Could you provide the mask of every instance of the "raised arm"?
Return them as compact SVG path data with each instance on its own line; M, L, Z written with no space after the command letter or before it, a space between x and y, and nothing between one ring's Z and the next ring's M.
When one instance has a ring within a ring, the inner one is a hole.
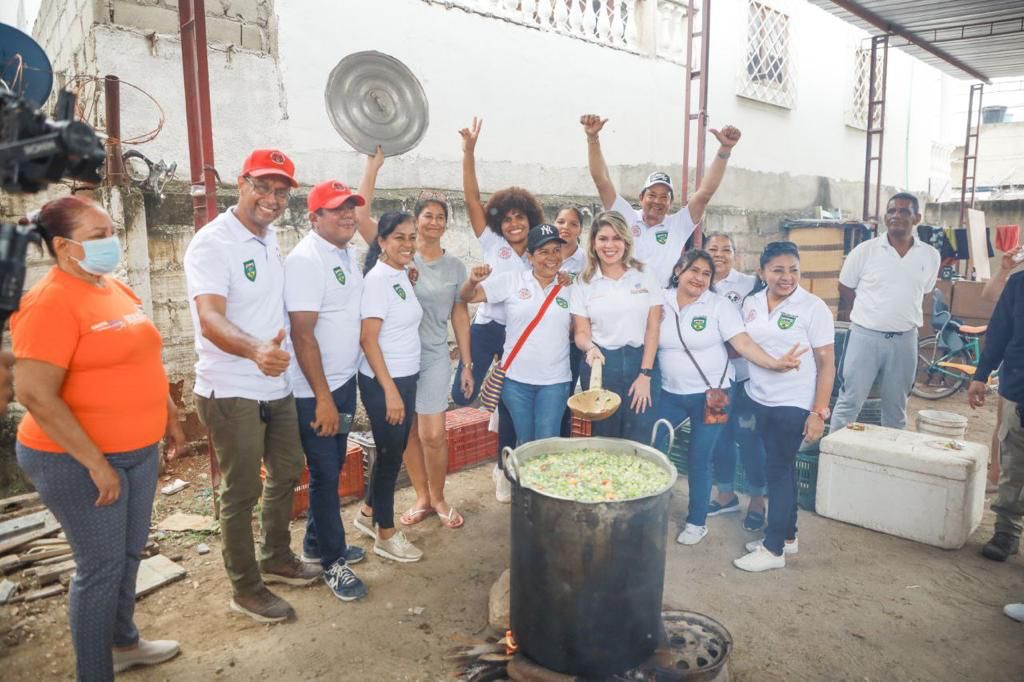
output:
M610 210L617 197L617 192L611 180L605 159L600 145L599 134L608 119L601 119L600 115L586 114L581 116L580 121L586 134L588 143L588 167L602 203L605 210Z
M1024 256L1024 245L1018 245L1017 247L1003 254L1001 261L1001 267L999 272L985 283L981 296L985 300L992 303L997 303L1009 277L1015 268L1021 264L1022 260L1015 260L1019 257Z
M464 128L459 131L463 146L463 179L464 197L471 226L478 238L486 228L486 218L483 204L481 200L475 165L475 146L481 130L482 120L474 117L470 128Z
M371 244L377 235L377 221L371 217L371 207L376 183L379 171L383 164L385 159L382 148L378 145L375 155L367 157L364 173L357 192L365 198L365 203L362 207L356 206L355 211L358 232L367 244Z
M704 175L700 185L694 193L688 198L687 207L694 223L700 222L703 217L707 205L722 181L732 149L738 142L741 136L740 130L728 124L721 131L713 129L709 130L716 138L720 145L718 152Z
M490 275L491 271L491 266L484 264L472 268L467 279L465 281L459 291L460 299L466 303L479 303L487 301L486 293L480 283Z

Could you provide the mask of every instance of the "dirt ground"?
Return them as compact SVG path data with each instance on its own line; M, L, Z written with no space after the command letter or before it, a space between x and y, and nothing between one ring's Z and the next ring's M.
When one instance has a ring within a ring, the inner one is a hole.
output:
M1024 599L1024 560L1019 556L1002 565L980 558L979 549L992 533L992 512L961 551L944 551L800 512L801 553L784 570L752 575L734 569L731 563L752 536L741 529L739 515L712 518L709 538L694 548L669 542L665 604L715 616L732 632L736 645L729 666L734 680L1024 680L1024 626L1002 615L1003 604ZM454 475L448 483L449 498L467 517L464 529L448 531L434 517L415 527L409 535L427 554L421 564L397 565L371 555L356 570L370 588L370 597L358 603L343 603L332 598L322 584L304 589L282 587L279 591L298 610L298 622L274 626L260 625L228 610L229 587L221 566L218 537L186 536L160 543L165 554L180 554L189 576L139 601L136 619L145 637L179 639L183 654L166 665L124 674L123 679L150 680L251 679L451 680L451 667L442 659L448 647L486 634L488 590L506 565L509 548L508 508L494 500L489 468L483 467ZM0 622L21 623L22 639L0 661L3 680L67 679L74 676L64 597L0 610ZM157 518L175 508L209 512L209 488L202 485L202 460L194 458L175 464L170 474L194 481L191 490L160 502ZM968 439L987 443L995 421L992 406L971 415ZM911 405L968 413L963 393L941 402ZM686 485L681 477L672 504L676 520L686 511ZM199 557L193 544L206 539L213 553ZM411 503L410 489L398 492L399 509ZM301 524L293 525L294 547L301 547ZM346 521L355 507L345 509ZM424 607L419 616L409 610Z

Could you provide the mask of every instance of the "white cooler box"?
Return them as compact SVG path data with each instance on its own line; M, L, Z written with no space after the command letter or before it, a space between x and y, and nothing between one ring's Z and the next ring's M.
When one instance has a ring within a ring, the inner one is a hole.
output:
M933 435L865 425L862 431L845 428L821 440L816 495L816 511L819 515L877 531L947 549L961 548L982 520L989 446L958 441L964 449L950 448L951 439Z

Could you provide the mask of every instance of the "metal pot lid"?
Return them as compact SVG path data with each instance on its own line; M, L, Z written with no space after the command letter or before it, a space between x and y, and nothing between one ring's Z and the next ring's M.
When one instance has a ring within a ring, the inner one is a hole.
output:
M329 76L325 92L326 108L332 123L343 139L356 150L371 155L375 154L379 144L386 156L395 156L411 150L419 143L426 131L429 121L428 102L421 83L403 63L391 56L374 51L365 51L348 55L336 65Z

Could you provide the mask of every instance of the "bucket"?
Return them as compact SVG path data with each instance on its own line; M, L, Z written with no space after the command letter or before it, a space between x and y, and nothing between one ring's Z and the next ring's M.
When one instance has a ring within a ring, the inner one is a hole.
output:
M504 467L513 484L511 523L510 626L522 653L541 666L564 674L603 678L634 668L653 654L662 634L662 603L671 494L677 475L674 465L658 450L629 440L613 438L548 438L503 451ZM602 502L582 502L550 495L519 484L518 472L522 463L536 456L590 448L640 457L654 463L669 475L665 486L652 495L626 500Z
M921 433L927 433L955 439L963 438L966 432L968 420L963 416L949 412L934 410L921 410L917 415L917 431Z

